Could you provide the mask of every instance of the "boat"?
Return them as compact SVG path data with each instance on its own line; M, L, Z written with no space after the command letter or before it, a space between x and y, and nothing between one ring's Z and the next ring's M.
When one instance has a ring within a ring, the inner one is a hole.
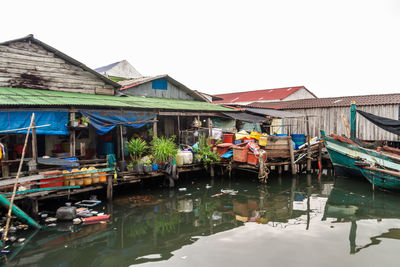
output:
M321 129L321 135L335 170L339 174L350 177L355 176L360 176L365 177L373 186L373 190L376 186L382 189L400 191L400 150L384 146L379 146L375 149L369 144L356 139L355 136L355 114L356 110L354 104L352 104L352 121L354 121L354 127L352 123L351 138L348 138L334 134L328 135ZM381 117L362 111L357 111L363 116L380 127L388 131L396 134L400 134L399 129L394 129L393 125L400 125L400 121L392 120L387 118Z
M400 191L400 171L392 171L387 169L379 168L364 162L356 162L355 164L359 167L361 172L367 180L371 183L373 187L377 187L382 189L394 191Z
M109 219L111 215L103 215L99 216L95 216L83 218L82 219L83 222L86 223L101 221L107 220Z

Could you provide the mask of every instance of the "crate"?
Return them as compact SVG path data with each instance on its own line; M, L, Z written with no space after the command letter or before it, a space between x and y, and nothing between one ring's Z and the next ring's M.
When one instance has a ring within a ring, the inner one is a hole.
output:
M238 162L247 162L248 150L249 149L245 146L242 146L236 145L234 146L233 147L233 161Z
M58 178L41 179L40 182L51 182L53 183L49 183L41 184L38 186L41 188L58 187L63 186L63 177L56 177ZM62 171L47 171L49 172L45 172L39 173L44 175L44 177L49 176L58 175L62 174ZM52 182L53 180L54 182Z
M247 159L247 163L250 165L258 165L259 163L259 155L255 155L254 153L249 151L248 154ZM265 162L266 160L266 155L268 154L264 153L263 156Z
M221 143L223 144L218 144L217 146L217 150L216 152L221 156L228 152L232 147L233 146L232 143Z

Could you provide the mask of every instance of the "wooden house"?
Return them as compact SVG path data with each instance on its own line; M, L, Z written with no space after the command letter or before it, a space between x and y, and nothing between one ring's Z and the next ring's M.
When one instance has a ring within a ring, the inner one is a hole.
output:
M353 101L357 104L357 109L380 116L389 118L399 120L400 94L380 94L375 95L348 96L298 100L290 101L261 103L256 101L247 106L252 107L271 109L275 109L303 114L309 116L310 136L320 136L320 130L324 130L328 134L332 133L348 135L345 125L344 120L350 125L350 106ZM398 136L379 128L360 115L357 115L357 120L356 127L357 137L364 140L397 140ZM290 126L293 133L306 133L306 125L303 120L292 118L286 118L283 123Z

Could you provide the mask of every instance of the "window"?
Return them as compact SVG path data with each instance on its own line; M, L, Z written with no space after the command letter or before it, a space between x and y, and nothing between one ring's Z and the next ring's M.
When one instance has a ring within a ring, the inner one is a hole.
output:
M158 79L153 81L152 82L152 89L163 90L167 90L167 80L163 79Z

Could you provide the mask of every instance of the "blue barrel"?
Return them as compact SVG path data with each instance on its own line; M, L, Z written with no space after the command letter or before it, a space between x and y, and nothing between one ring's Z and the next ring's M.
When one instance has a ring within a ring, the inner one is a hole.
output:
M292 140L295 144L295 148L296 150L307 141L306 140L305 134L291 134Z

